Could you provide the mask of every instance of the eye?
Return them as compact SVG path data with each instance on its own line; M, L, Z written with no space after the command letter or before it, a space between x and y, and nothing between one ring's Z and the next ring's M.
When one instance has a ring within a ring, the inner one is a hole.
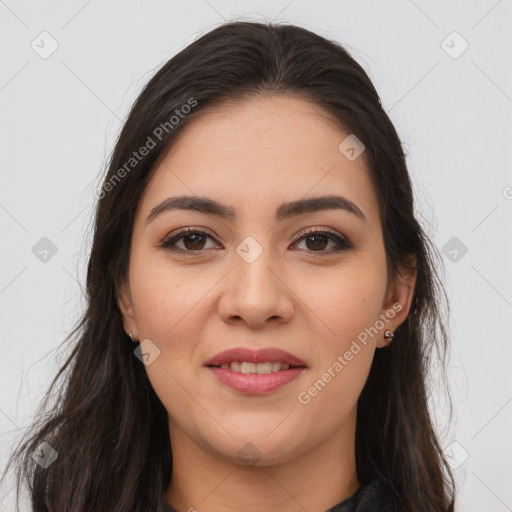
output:
M348 250L353 248L353 244L349 241L333 232L324 228L317 228L310 230L306 230L299 233L299 238L295 243L305 240L307 247L309 243L309 248L313 248L313 250L308 252L337 252L343 250ZM325 251L326 246L328 245L329 241L334 242L337 247L332 251Z
M353 244L346 239L329 230L316 228L317 229L305 230L299 233L299 238L293 243L296 244L304 240L309 247L313 249L307 252L335 252L343 250L348 250L353 248ZM205 246L205 239L215 240L209 233L203 231L188 227L168 238L161 243L161 247L172 251L190 255L195 252L199 252L209 248ZM332 251L324 251L329 242L333 242L336 248Z
M176 252L188 253L197 252L206 249L204 241L205 238L209 238L213 240L212 236L205 232L188 227L182 230L178 233L167 239L162 242L161 247ZM177 247L181 243L183 247Z

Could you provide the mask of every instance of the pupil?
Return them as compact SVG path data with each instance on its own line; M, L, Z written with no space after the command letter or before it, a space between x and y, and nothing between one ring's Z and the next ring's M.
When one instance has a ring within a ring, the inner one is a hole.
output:
M188 240L192 239L192 248L197 248L197 243L199 242L200 245L200 239L203 238L201 235L195 234L190 234L192 235L186 235L185 240L189 239ZM188 245L190 244L185 244Z
M313 246L317 248L324 248L325 246L325 239L326 239L325 235L313 235L307 238L310 240L315 240L316 238L316 242L313 243ZM318 239L324 239L324 243L323 245L320 241L320 246L318 243Z

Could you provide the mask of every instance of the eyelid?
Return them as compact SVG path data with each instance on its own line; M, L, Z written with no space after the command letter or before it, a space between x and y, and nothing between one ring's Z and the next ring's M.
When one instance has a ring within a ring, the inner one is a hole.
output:
M323 234L327 233L331 234L337 238L349 244L352 243L348 239L339 233L335 230L325 227L314 227L312 228L306 228L300 231L297 235L293 243L299 240L305 236L309 236L317 234Z
M206 228L190 226L186 226L188 227L181 228L174 232L173 232L165 237L164 240L165 241L175 237L189 233L205 234L213 238L216 238L214 234Z
M345 236L330 228L317 226L312 228L304 228L297 234L292 243L292 245L304 238L318 234L327 235L332 235L331 240L334 240L338 245L337 249L334 252L352 249L354 248L353 243ZM197 228L192 226L188 226L166 236L159 246L168 249L174 244L170 242L178 240L188 233L204 236L205 235L217 243L216 236L205 228ZM204 250L192 251L187 251L180 249L171 249L176 252L184 254L189 254L200 253ZM322 254L328 254L334 251L306 251L308 252Z
M162 242L158 244L160 247L167 248L173 244L169 243L174 240L178 240L189 233L192 234L198 234L202 236L205 235L209 237L217 243L216 236L208 230L204 228L198 228L191 226L187 226L189 227L182 228L170 234L165 236ZM199 252L201 251L184 251L178 249L177 252L188 253Z
M351 250L354 250L355 247L353 243L349 238L335 230L325 227L315 227L313 228L305 228L299 232L293 244L297 243L303 239L319 234L325 236L336 243L337 247L333 249L325 251L305 251L309 254L320 256L339 253Z

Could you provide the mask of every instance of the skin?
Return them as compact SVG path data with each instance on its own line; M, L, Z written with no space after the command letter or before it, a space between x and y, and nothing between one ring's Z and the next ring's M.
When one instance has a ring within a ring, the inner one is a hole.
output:
M145 368L151 383L168 412L174 471L165 499L178 511L324 511L352 495L360 486L356 472L354 449L357 400L366 381L375 350L388 344L383 330L394 330L407 318L416 276L403 272L399 280L388 280L377 198L363 155L351 162L337 148L348 134L328 118L325 112L298 97L280 95L224 104L192 120L180 134L155 173L138 206L132 240L128 281L119 292L118 300L126 331L132 333L134 341L150 339L160 350L159 356ZM210 357L227 348L238 347L279 347L300 357L308 367L297 380L267 395L244 395L222 384L203 366ZM402 308L319 393L305 406L298 401L298 393L307 391L350 346L364 329L370 327L397 302ZM308 213L275 224L274 211L281 202L337 193L354 202L366 216L366 223L348 211L337 209ZM183 194L206 196L235 208L237 220L224 220L204 213L168 210L146 223L150 210L169 197ZM307 238L296 236L304 228L330 228L353 243L353 249L334 252L338 244L324 237L318 248ZM193 254L188 257L159 246L171 235L187 225L211 233L212 238L182 238L174 245ZM263 251L253 263L247 263L235 250L248 235L258 241ZM256 454L254 464L246 464L238 454L249 443Z

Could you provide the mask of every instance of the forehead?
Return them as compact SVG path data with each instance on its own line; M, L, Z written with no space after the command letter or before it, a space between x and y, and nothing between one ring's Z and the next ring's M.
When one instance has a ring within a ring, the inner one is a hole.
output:
M222 104L202 113L182 128L148 185L140 206L141 211L146 214L158 203L170 197L184 194L209 197L234 207L238 216L274 214L274 205L310 196L338 194L357 204L371 224L379 221L377 200L363 154L351 162L337 147L350 133L342 128L322 109L298 97L280 95Z

